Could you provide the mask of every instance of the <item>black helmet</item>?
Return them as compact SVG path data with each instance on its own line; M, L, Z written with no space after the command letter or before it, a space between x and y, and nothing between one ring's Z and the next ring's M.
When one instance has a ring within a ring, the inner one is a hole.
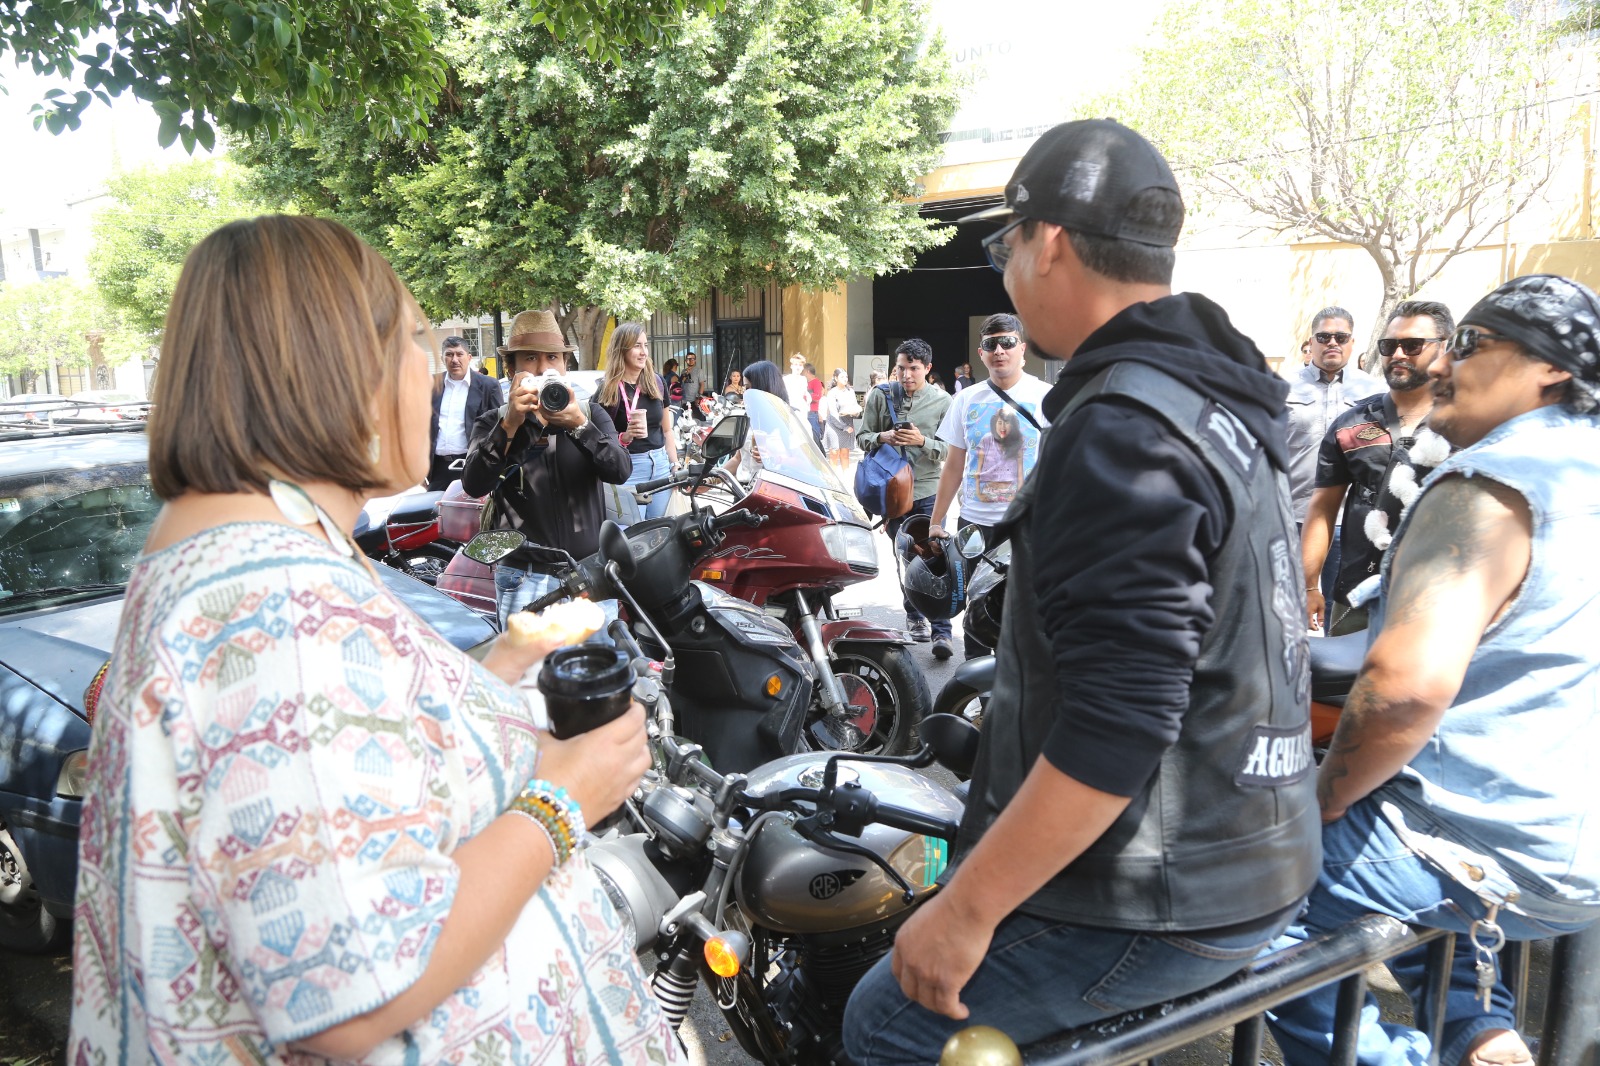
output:
M908 601L929 619L948 620L960 614L966 602L966 560L951 547L948 536L929 537L930 519L924 515L914 515L903 522L895 540L904 564L902 568L902 588Z
M990 566L979 565L974 571L968 591L964 630L967 636L991 649L997 649L1005 588L1005 573Z

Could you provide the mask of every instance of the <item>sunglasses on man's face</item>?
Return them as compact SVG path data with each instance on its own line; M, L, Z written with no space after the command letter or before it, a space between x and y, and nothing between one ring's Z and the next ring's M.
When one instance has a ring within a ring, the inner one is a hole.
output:
M997 335L984 337L980 341L980 347L984 352L993 353L997 348L1008 351L1012 350L1021 343L1020 338L1014 335Z
M1324 331L1313 333L1313 339L1319 344L1326 345L1331 343L1341 345L1349 343L1353 335L1348 332L1334 332Z
M1427 345L1449 339L1444 337L1434 337L1432 338L1382 338L1377 343L1377 348L1380 355L1385 358L1392 357L1397 350L1403 350L1407 357L1416 358Z
M1018 216L1014 221L983 240L982 246L993 269L1003 274L1012 255L1012 248L1006 244L1004 239L1007 234L1021 225L1026 219Z
M1484 344L1509 340L1505 336L1489 333L1472 326L1464 326L1457 329L1448 342L1447 353L1453 362L1460 362L1478 353Z

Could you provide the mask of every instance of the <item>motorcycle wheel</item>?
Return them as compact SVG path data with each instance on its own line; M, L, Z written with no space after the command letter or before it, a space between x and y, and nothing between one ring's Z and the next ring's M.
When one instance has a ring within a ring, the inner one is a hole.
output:
M947 713L959 716L981 729L987 702L988 694L952 679L941 689L932 713Z
M393 563L395 568L432 586L443 573L455 554L455 550L438 545L430 544L414 550L398 553Z
M875 712L870 730L850 749L860 754L903 755L915 750L915 727L927 713L931 700L925 677L904 648L889 644L841 644L835 646L830 664L836 675L860 684L872 698ZM820 742L812 720L808 720L802 740L811 750L834 750L835 746ZM814 718L821 718L820 706L815 711Z
M70 924L60 921L44 908L14 840L4 825L0 825L0 950L31 954L38 954L54 951L65 945Z

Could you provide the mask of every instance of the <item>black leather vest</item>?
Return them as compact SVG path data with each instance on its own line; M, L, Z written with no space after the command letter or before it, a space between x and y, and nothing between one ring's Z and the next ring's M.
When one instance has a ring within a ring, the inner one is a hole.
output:
M1104 835L1018 909L1045 919L1140 931L1200 930L1245 923L1283 909L1305 896L1320 868L1320 824L1310 737L1308 647L1297 550L1286 475L1276 470L1240 421L1221 406L1152 367L1132 362L1112 365L1087 384L1052 422L1059 428L1080 405L1108 395L1135 402L1160 418L1213 470L1233 517L1224 542L1209 560L1215 622L1203 638L1180 734L1148 784ZM987 709L969 803L957 845L958 857L968 852L1020 788L1057 716L1060 700L1054 662L1037 610L1034 586L1035 550L1028 521L1035 495L1072 471L1038 467L1004 517L1013 544L995 687Z

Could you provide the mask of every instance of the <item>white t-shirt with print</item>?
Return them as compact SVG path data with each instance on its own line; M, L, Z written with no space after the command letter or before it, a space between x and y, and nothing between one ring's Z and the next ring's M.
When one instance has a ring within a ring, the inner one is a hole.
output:
M998 523L1037 459L1040 432L999 397L986 380L964 388L954 396L936 434L939 439L967 452L959 493L961 520L987 526ZM1049 424L1039 408L1051 385L1026 372L1007 393L1043 426Z

